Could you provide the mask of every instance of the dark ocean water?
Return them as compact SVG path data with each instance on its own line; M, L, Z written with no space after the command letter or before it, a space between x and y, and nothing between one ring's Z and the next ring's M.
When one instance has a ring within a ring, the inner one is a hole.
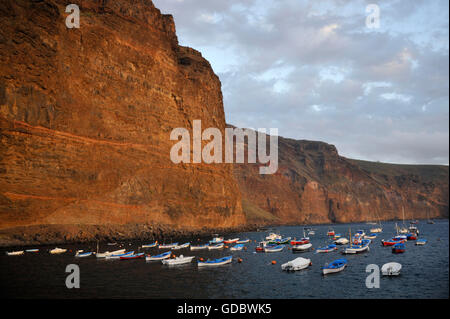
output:
M143 259L133 260L105 260L94 257L74 258L75 250L96 251L96 243L89 245L57 245L73 251L58 255L49 255L48 250L54 248L41 246L39 253L20 256L7 256L5 252L20 248L3 249L0 253L0 279L2 296L9 298L193 298L367 298L449 298L449 235L448 220L437 220L435 225L422 221L417 225L420 231L420 238L426 238L429 242L424 246L416 246L413 241L407 242L405 254L392 254L390 247L381 247L380 239L388 239L394 235L394 222L383 223L383 232L371 243L369 252L356 255L344 255L340 253L342 245L337 252L316 254L312 252L294 253L286 248L279 253L255 253L256 244L272 231L279 233L284 237L290 236L300 238L303 234L303 226L291 226L275 227L262 232L227 234L225 238L249 238L253 242L246 244L247 250L233 253L227 249L216 251L193 251L182 249L174 253L207 258L215 258L233 255L233 263L214 268L198 269L196 262L186 265L167 267L158 262L147 262ZM380 288L366 288L366 266L370 264L382 265L392 261L400 262L403 266L401 275L397 277L380 277ZM281 271L281 264L297 257L303 257L312 259L312 266L305 270L289 273ZM77 264L80 269L80 289L66 289L65 280L68 275L65 271L67 264ZM323 276L320 267L326 263L344 257L349 261L348 267L340 273ZM310 238L315 249L331 242L326 235L329 225L310 226L317 232ZM371 226L364 224L341 224L332 226L336 232L346 236L350 226L353 234L358 229L369 230ZM137 250L142 241L120 243L124 248ZM100 251L120 249L117 246L110 246L100 243ZM193 244L203 243L211 238L190 239ZM166 250L152 248L147 250L152 255ZM237 262L238 257L243 259L242 263ZM186 242L180 238L180 244Z

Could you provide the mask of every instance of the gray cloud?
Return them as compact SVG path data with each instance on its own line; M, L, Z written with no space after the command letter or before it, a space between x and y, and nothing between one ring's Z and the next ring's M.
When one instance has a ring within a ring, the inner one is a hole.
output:
M365 7L370 1L347 1L249 0L233 1L211 0L154 0L156 7L174 16L180 43L196 48L209 60L221 79L227 123L242 127L278 127L281 136L299 139L321 140L336 145L341 155L361 159L403 163L423 163L448 164L449 152L449 108L448 1L398 1L380 2L380 30L368 30L365 25Z

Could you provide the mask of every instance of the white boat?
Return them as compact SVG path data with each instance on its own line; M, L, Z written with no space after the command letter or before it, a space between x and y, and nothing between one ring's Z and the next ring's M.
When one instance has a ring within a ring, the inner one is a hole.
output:
M312 260L300 257L299 257L282 265L281 266L282 270L287 271L295 271L304 269L311 265L311 261Z
M347 260L345 259L339 259L334 261L329 264L326 264L323 268L322 266L322 271L324 275L331 273L336 273L341 271L344 270L347 264Z
M353 245L348 247L347 247L341 252L344 254L353 254L360 253L365 251L369 251L369 245Z
M380 227L375 227L377 228L372 228L370 229L370 233L378 233L382 232L382 228Z
M272 241L278 239L282 239L282 236L274 233L270 233L266 238L267 241Z
M232 262L232 256L226 256L228 257L218 258L220 259L202 261L198 261L198 267L202 267L207 266L209 267L214 266L218 266L230 263Z
M236 244L235 246L231 247L230 248L231 251L239 251L243 249L244 248L244 244Z
M425 245L427 242L427 240L425 239L418 239L415 244L416 245Z
M149 256L151 255L146 256L146 261L157 261L166 259L170 258L172 252L170 251L157 255Z
M318 253L326 253L331 252L337 250L337 246L335 244L331 244L331 245L326 246L318 248L317 248L315 252Z
M166 259L162 260L162 263L165 265L177 265L189 263L196 257L194 256L185 256L181 255L173 259Z
M188 243L185 243L181 245L178 245L172 248L174 250L178 250L184 248L186 248L190 246L190 245L189 241Z
M214 245L209 245L208 248L208 250L221 249L224 247L224 244L222 243Z
M7 255L10 256L23 255L24 253L23 249L22 251L18 251L6 252Z
M67 251L67 249L64 249L56 247L56 248L53 249L48 252L51 254L59 254L63 253Z
M279 252L283 250L285 246L286 245L278 245L274 246L265 246L264 248L264 252Z
M157 240L156 242L149 244L145 244L140 247L142 248L149 248L156 247L157 245Z
M96 253L96 257L99 258L105 258L112 255L116 255L121 254L125 252L125 249L122 249L114 251L111 252L107 251L103 253Z
M214 237L213 239L209 241L209 244L218 244L223 242L224 238L222 237Z
M309 251L311 249L312 245L311 243L305 243L307 244L297 245L292 246L292 250L293 252L296 251Z
M311 235L315 235L315 231L314 230L310 230L307 235L310 236Z
M120 259L120 257L122 257L129 256L134 254L134 251L132 251L128 252L119 254L113 254L109 256L104 257L107 259Z
M223 240L224 245L225 244L227 244L238 243L236 242L240 239L238 238L235 238L231 239Z
M250 239L244 239L243 240L239 240L235 243L239 244L242 244L250 242Z
M75 257L87 257L93 254L93 252L85 252L82 250L78 250L75 255Z
M344 245L348 244L349 240L346 238L342 237L334 241L335 244L340 245Z
M26 250L24 251L26 252L39 252L39 249L28 249Z
M166 244L159 245L159 248L162 249L171 249L178 246L178 242L174 243Z
M194 250L208 249L209 244L203 244L205 245L193 246L191 244L190 249L191 251Z
M402 267L402 265L398 263L394 262L391 262L384 264L381 269L382 275L391 276L396 276L400 274L400 271Z

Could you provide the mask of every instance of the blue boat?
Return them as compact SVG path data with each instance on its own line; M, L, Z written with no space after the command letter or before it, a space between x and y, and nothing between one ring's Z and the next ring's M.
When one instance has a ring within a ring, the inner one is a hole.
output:
M120 257L132 255L134 254L134 251L131 251L126 253L120 254L115 254L108 256L106 256L106 259L120 259Z
M277 245L273 246L265 246L264 249L265 252L278 252L282 251L285 246L286 245Z
M427 242L427 240L425 239L418 239L415 244L416 245L425 245Z
M316 253L329 252L331 252L337 250L337 246L335 244L331 244L329 245L324 247L318 248L316 249Z
M394 253L401 253L405 252L405 244L403 243L398 243L393 246L392 251Z
M154 261L166 259L171 257L172 252L170 251L157 255L151 256L150 255L146 256L146 261Z
M206 266L218 266L230 263L232 262L232 256L229 256L221 258L217 259L204 261L198 261L198 265L199 267Z
M236 245L230 248L230 250L235 251L242 250L244 246L244 244L236 244Z
M347 263L347 260L344 258L340 259L338 259L322 267L323 273L324 275L330 273L334 273L342 271L346 267Z

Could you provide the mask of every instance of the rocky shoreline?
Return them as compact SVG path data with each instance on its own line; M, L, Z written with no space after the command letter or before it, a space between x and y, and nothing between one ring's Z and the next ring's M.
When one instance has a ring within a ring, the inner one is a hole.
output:
M165 242L187 238L211 237L214 233L222 235L239 232L256 231L264 227L263 225L253 224L245 225L237 227L219 228L208 228L204 227L199 229L181 228L175 229L171 226L165 225L134 224L118 225L107 225L45 225L23 226L0 230L0 247L29 246L36 246L58 244L88 243L97 241L104 242L113 242L129 240L156 241Z

